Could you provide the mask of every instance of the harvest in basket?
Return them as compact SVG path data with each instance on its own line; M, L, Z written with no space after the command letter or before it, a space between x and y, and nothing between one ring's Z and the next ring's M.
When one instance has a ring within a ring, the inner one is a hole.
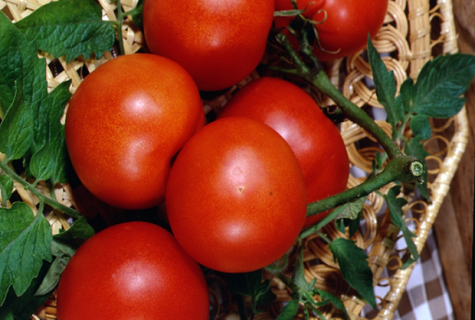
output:
M450 1L396 0L348 1L264 0L254 1L72 0L44 1L0 0L0 291L0 319L341 319L370 318L391 319L465 147L467 127L463 96L475 75L475 57L458 53ZM386 287L386 296L375 296L375 287Z

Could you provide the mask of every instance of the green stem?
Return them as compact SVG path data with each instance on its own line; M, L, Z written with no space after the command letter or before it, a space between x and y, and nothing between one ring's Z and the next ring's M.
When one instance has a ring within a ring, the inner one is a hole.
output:
M80 218L81 214L75 210L60 203L58 201L47 196L38 191L34 186L26 181L9 167L5 162L0 161L0 169L8 175L14 180L21 184L25 190L29 190L36 196L45 203L65 213L74 218Z
M390 160L381 173L371 176L363 183L336 195L315 202L308 205L307 210L307 217L331 209L348 202L354 199L366 196L372 192L394 181L398 181L412 183L416 182L420 180L424 171L424 165L418 160L411 156L402 155Z
M115 24L117 28L119 45L120 53L122 55L126 54L125 53L123 42L122 33L122 22L124 18L127 14L124 14L121 4L121 0L117 0L117 21Z

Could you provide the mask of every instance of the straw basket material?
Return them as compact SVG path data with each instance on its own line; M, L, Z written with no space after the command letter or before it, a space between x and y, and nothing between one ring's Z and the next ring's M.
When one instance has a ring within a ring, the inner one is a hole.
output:
M423 65L435 55L458 52L457 37L454 24L451 0L390 0L384 24L373 42L389 69L394 71L398 88L407 77L415 79ZM386 287L386 296L377 297L378 307L373 319L392 319L397 308L413 268L401 269L401 257L406 253L404 249L395 249L395 245L401 237L398 228L392 224L382 198L374 193L369 196L363 212L364 217L362 227L353 237L359 247L367 250L375 286ZM405 208L407 222L414 226L415 243L420 253L446 194L467 142L468 132L467 116L464 109L452 119L432 123L432 137L425 143L430 154L426 159L429 166L429 185L432 201L412 200ZM317 287L340 296L353 320L360 316L365 302L352 295L328 249L316 234L304 239L305 271L308 280L317 278ZM369 65L362 55L358 54L335 62L329 68L332 81L340 87L345 96L359 106L372 107L376 116L381 108L371 86L371 73ZM371 162L378 147L364 142L372 139L357 125L347 121L341 124L341 132L347 147L352 167L348 187L352 187L364 181L364 173L371 172ZM48 83L50 91L65 80L72 79L71 93L78 87L84 74L93 72L96 67L115 56L115 52L107 52L100 60L77 59L67 64L63 57L55 59L46 54ZM51 0L0 0L0 9L13 21L18 21ZM271 279L272 288L277 298L269 310L256 316L256 320L275 319L285 301L292 300L289 292L283 283L276 279ZM126 20L122 25L125 54L133 54L143 48L143 37L139 29L134 26L131 20ZM212 291L212 305L215 319L227 319L235 310L234 306L225 304L230 300ZM225 94L204 102L205 112L218 112L235 90L244 85L248 78ZM66 206L75 206L79 211L84 210L79 203L74 202L73 191L68 184L53 190ZM55 319L55 300L53 295L32 318L39 319ZM47 216L54 233L69 228L67 217L55 212ZM115 12L116 4L107 0L99 0L105 20L116 20ZM37 198L30 192L26 191L19 185L15 185L16 192L36 212ZM321 312L329 319L344 319L337 309L326 307ZM332 226L327 226L325 232L330 238L347 237ZM122 0L124 12L137 6L137 0ZM390 132L391 128L385 121L377 120L385 131ZM43 192L48 193L46 185L38 184L38 188ZM319 105L324 106L331 101L321 100ZM382 277L384 269L389 276ZM382 189L383 194L390 186ZM95 210L102 210L99 204ZM249 78L257 77L256 73Z

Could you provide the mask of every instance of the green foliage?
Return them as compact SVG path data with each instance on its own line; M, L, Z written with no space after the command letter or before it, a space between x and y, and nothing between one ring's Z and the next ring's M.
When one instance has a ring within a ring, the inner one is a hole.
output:
M4 302L8 290L12 286L17 296L23 295L30 285L32 280L37 277L40 270L43 264L43 260L51 261L52 257L50 250L50 244L52 240L52 233L51 228L48 222L40 212L35 216L27 204L19 202L15 202L11 208L0 208L0 305Z
M13 188L13 180L9 177L5 175L0 175L0 190L1 200L2 200L0 204L6 205L7 200L9 200L11 196Z
M32 14L17 22L15 26L24 34L26 39L30 41L36 40L38 49L42 50L51 54L55 57L59 57L65 55L68 62L82 55L88 59L94 51L99 59L105 51L112 49L115 39L115 31L113 25L109 22L102 20L102 7L92 0L61 0L48 3L35 10Z
M373 275L367 261L367 256L361 248L357 247L355 243L349 239L337 238L328 246L333 255L335 260L338 262L343 277L348 283L354 289L374 308L376 307L376 303L373 288Z

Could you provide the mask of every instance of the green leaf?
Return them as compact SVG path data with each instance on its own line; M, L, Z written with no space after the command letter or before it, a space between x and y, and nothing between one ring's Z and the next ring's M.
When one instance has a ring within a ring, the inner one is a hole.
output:
M312 291L314 287L314 284L310 284L306 281L305 276L303 258L304 260L303 247L301 246L298 253L296 260L294 264L294 271L292 275L292 279L293 283L299 288L297 290L300 292L305 292Z
M357 247L355 243L348 239L338 238L333 240L329 247L335 259L338 263L343 277L351 287L355 289L373 308L376 308L376 304L373 287L373 275L367 261L367 256L361 248Z
M20 83L17 83L16 91L14 99L11 105L8 109L3 120L0 124L0 135L3 139L0 139L0 152L6 154L6 161L20 159L29 149L33 140L33 118L29 106L23 102L23 91Z
M65 146L65 141L64 127L60 122L64 112L64 108L71 95L69 89L70 81L65 81L56 87L41 103L41 107L38 115L35 119L35 145L37 150L33 155L30 162L30 170L33 176L40 180L45 180L51 177L53 183L67 181L66 173L70 167L69 160Z
M414 82L412 78L407 78L403 83L400 88L400 93L396 98L396 104L399 104L398 108L402 108L406 113L410 113L411 112L412 104L412 100L415 94L415 87Z
M451 117L458 113L462 108L465 102L465 98L461 97L467 90L471 82L475 76L475 56L467 54L458 53L450 55L442 55L426 63L419 73L415 88L414 96L412 100L412 112L426 117L445 118Z
M59 283L60 277L70 259L75 253L76 250L70 246L66 244L53 240L51 244L51 253L56 257L48 270L35 294L40 296L48 293L54 290L58 283Z
M365 201L366 201L366 197L361 197L352 202L347 203L336 208L335 211L338 210L339 212L336 218L337 219L341 219L345 218L352 219L357 219L359 215L359 214L363 209Z
M74 244L78 247L88 239L94 235L95 233L94 229L88 224L87 220L83 215L79 219L75 220L71 227L66 231L60 233L53 236L54 239L65 243Z
M402 198L397 198L400 192L401 186L395 186L387 193L386 198L392 222L400 229L406 242L408 248L413 260L417 260L419 256L417 248L412 239L414 237L416 237L416 235L408 229L404 221L403 217L403 212L402 207L407 204L406 200Z
M317 290L317 292L320 296L322 300L322 303L326 304L329 302L331 302L335 307L344 312L347 317L348 317L348 314L346 309L342 301L336 296L326 291L322 290Z
M54 1L42 6L26 17L14 24L24 34L27 39L37 41L38 49L45 51L51 54L55 57L66 55L67 62L73 61L73 59L82 55L88 59L94 51L99 59L104 51L111 50L115 41L115 30L112 23L107 21L102 21L102 7L92 0L61 0Z
M2 202L5 206L8 199L9 200L11 196L13 188L13 180L9 177L5 175L0 175L0 186L1 204Z
M417 136L421 137L421 139L426 140L430 138L432 133L431 126L429 121L426 117L418 115L415 116L410 119L410 127L413 132L414 135Z
M7 108L12 104L18 84L23 88L24 100L26 104L30 105L33 112L38 109L38 104L47 94L46 67L46 59L38 59L38 56L35 42L28 43L23 35L2 12L0 14L0 118L3 118ZM34 113L33 117L37 116Z
M21 296L29 287L31 282L38 274L43 264L43 260L51 261L50 244L52 240L52 234L50 226L48 222L41 212L35 216L27 204L20 202L14 202L11 208L0 208L0 306L4 301L8 290L12 286L17 296Z
M409 142L404 145L404 151L406 155L411 155L415 157L421 161L424 165L426 167L425 159L430 153L426 150L421 142L423 137L417 136L412 138ZM423 175L423 179L422 183L416 184L416 188L423 198L430 199L429 190L427 186L427 182L428 174L426 169Z
M40 270L38 277L34 278L28 288L22 296L18 297L11 286L8 292L4 303L0 309L0 320L28 320L32 319L31 316L48 298L52 292L48 292L43 295L34 295L38 288L50 265L48 261L43 261L43 264Z
M257 306L266 304L275 299L275 297L270 288L270 280L263 280L263 268L255 271L246 273L242 273L226 274L225 278L228 280L228 288L232 291L243 296L251 297L252 301L252 308L255 313L257 310Z
M395 103L395 96L397 88L396 85L393 71L388 71L386 66L382 60L379 54L373 45L368 34L367 48L368 46L368 56L376 92L379 103L384 106L387 114L387 122L391 124L395 131L398 123L404 119L404 113L400 105Z
M290 301L281 309L281 314L275 319L277 320L292 320L297 315L299 306L299 301L298 299L294 299Z

